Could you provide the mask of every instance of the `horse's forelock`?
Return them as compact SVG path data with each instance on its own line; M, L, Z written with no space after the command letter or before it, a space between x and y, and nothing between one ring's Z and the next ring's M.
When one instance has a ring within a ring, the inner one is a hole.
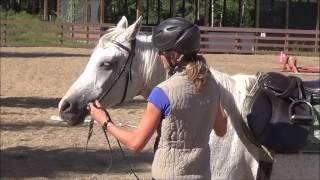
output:
M107 33L102 36L99 40L98 45L97 43L97 47L100 47L106 49L104 48L110 47L112 39L113 39L121 33L124 32L116 29L115 29L111 31L107 31Z

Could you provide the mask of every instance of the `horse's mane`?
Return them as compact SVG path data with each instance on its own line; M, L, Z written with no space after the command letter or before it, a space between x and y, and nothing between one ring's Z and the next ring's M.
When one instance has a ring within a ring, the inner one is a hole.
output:
M153 47L152 41L152 37L151 35L147 35L143 33L139 33L136 38L137 42L136 55L138 56L137 58L146 60L142 63L144 63L143 72L146 83L149 84L155 79L153 78L166 78L161 76L164 72L159 69L160 67L161 69L163 65L162 65L161 61L157 60L157 55L158 51L157 49ZM157 74L159 75L154 75Z

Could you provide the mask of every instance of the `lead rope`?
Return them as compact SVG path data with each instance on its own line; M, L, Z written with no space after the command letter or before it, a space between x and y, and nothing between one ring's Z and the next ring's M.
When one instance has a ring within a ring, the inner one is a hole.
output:
M116 139L118 145L124 160L125 160L125 161L127 165L130 170L130 172L134 175L137 180L139 180L138 176L136 174L133 169L131 164L127 158L123 149L118 139ZM111 155L112 155L112 150L109 139L107 133L106 129L105 129L102 127L101 127L104 134L107 140ZM101 108L101 110L103 110L111 123L113 122L110 116L105 109ZM111 163L112 165L112 160Z
M137 180L139 180L138 176L136 174L133 169L131 164L127 158L123 149L119 141L120 140L116 140L119 147L124 160L125 160L128 167L130 171L135 177ZM107 140L109 145L110 151L111 153L111 148L110 143L108 139L108 136L106 131L102 126L102 131L103 131L105 136Z
M119 147L122 155L131 173L134 175L137 180L139 180L139 178L134 171L131 164L127 158L123 149L119 141L120 140L116 140ZM107 140L108 145L110 152L110 163L107 169L108 172L111 169L113 161L113 152L106 130L102 127L101 127L104 134ZM91 119L89 125L88 137L87 138L86 147L85 149L87 154L87 152L88 144L91 138L93 131L94 123L94 119ZM101 110L104 110L106 114L112 123L112 121L110 115L103 109Z
M88 149L88 144L91 138L93 132L94 120L95 119L91 119L89 125L88 137L87 138L85 150L86 154L88 151L87 151ZM105 134L107 141L110 152L110 162L107 169L108 172L111 168L113 164L113 151L111 147L110 141L107 135L106 136L106 132Z

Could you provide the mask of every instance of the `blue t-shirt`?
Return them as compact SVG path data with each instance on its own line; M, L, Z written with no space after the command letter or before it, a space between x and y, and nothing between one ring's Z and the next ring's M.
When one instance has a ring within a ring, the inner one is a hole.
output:
M156 106L156 107L162 114L162 119L164 119L169 115L171 107L170 106L170 102L167 96L163 91L161 88L155 87L151 92L147 100L151 103Z

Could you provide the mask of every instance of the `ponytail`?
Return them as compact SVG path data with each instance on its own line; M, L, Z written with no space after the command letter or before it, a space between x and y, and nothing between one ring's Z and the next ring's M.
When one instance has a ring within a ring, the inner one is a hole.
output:
M193 81L197 91L199 92L203 90L205 86L207 81L208 75L210 73L209 68L206 63L206 61L203 56L197 55L195 55L191 57L184 57L185 61L186 59L187 64L185 67L187 75L189 80Z

